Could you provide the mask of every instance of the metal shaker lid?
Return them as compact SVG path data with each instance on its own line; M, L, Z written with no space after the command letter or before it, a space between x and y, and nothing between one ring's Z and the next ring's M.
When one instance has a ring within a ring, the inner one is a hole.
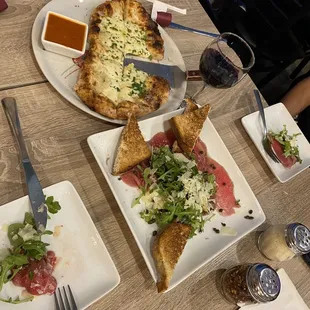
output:
M279 277L277 273L273 268L266 264L254 264L248 269L247 278L247 284L249 291L254 299L259 303L264 303L269 302L275 300L278 296L281 289L281 285Z
M286 226L286 239L287 245L291 248L294 253L299 254L306 254L310 252L310 231L307 227L302 224L298 223L293 223Z

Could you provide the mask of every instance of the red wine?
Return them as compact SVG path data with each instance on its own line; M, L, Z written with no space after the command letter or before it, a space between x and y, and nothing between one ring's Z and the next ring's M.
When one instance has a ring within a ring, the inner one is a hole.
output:
M227 88L231 87L238 82L239 72L237 68L230 63L228 59L223 56L220 52L212 48L207 48L201 56L199 69L202 77L206 84L210 85L217 88Z

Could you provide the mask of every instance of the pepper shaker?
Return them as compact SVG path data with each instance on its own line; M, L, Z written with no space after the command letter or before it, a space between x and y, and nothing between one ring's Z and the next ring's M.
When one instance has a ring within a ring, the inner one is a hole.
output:
M236 266L225 271L221 279L222 295L230 302L239 305L239 306L244 305L260 303L266 303L275 300L280 293L281 285L279 277L275 270L266 264L256 263L258 264L247 264Z
M260 235L258 242L258 247L261 253L267 258L271 260L278 261L284 261L292 259L295 256L306 254L310 252L310 230L305 226L299 223L294 223L286 225L275 225L270 227Z

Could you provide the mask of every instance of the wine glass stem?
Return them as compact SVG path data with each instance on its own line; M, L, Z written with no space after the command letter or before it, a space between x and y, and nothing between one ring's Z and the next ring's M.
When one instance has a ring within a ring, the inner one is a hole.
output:
M204 83L202 87L195 93L194 94L192 97L192 99L194 99L206 88L206 84Z

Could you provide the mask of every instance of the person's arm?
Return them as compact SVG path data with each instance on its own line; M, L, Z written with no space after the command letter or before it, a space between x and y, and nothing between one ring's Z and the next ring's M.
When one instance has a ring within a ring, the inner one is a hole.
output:
M306 79L300 82L283 97L281 101L285 105L287 109L293 117L294 117L300 113L309 106L310 106L310 78L306 78Z

